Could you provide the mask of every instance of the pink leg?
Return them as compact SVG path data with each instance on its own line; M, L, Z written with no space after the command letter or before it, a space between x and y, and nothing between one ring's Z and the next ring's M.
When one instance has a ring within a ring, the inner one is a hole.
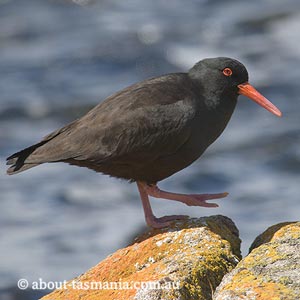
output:
M173 193L161 190L155 184L151 185L144 184L145 189L148 195L152 196L152 197L178 201L184 203L189 206L193 206L214 207L218 207L218 204L214 203L207 203L206 200L217 199L226 197L229 193L207 194L183 194Z
M155 228L162 228L166 227L170 225L171 221L183 219L185 219L189 216L180 215L177 215L167 216L159 218L155 217L152 211L149 200L148 194L146 190L147 184L146 184L142 182L137 182L137 184L140 194L144 211L146 222L148 226Z
M171 221L182 219L186 219L188 216L179 215L167 216L160 218L156 218L153 213L150 204L148 195L152 197L178 201L190 206L216 207L219 206L215 203L207 203L206 200L217 199L225 197L229 194L228 193L210 194L189 194L191 195L173 193L160 190L155 184L149 185L144 182L137 182L137 184L140 194L144 210L145 216L146 221L149 226L155 228L161 228L166 227L170 225Z

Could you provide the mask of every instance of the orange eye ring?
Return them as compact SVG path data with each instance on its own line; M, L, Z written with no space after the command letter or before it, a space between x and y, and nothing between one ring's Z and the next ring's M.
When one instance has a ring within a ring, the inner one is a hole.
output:
M230 68L226 68L222 71L224 75L228 77L232 75L233 72L232 71Z

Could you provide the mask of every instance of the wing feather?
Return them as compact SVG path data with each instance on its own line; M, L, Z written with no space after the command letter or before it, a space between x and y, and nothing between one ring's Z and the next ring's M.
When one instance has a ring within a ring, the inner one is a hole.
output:
M164 156L171 155L186 142L191 133L191 126L196 111L193 96L193 87L186 74L170 74L164 76L139 83L125 89L113 95L98 105L83 117L45 137L23 162L27 164L38 164L46 162L52 162L63 161L95 169L94 166L109 162L129 164L139 164L144 160L148 162Z

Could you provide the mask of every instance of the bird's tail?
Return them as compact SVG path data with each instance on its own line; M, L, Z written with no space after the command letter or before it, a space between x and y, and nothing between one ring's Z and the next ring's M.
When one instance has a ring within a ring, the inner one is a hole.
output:
M26 163L26 159L39 147L46 143L46 141L42 141L42 142L36 144L15 153L7 158L7 165L10 165L9 169L7 170L7 174L10 175L16 174L36 166L40 164L41 163Z
M6 173L10 175L16 174L46 162L53 162L62 161L69 158L73 156L73 153L69 151L69 148L60 140L65 140L62 138L57 140L56 137L64 134L68 135L68 132L76 125L77 121L75 121L51 133L45 137L42 141L20 151L15 153L7 158L7 165L10 165Z

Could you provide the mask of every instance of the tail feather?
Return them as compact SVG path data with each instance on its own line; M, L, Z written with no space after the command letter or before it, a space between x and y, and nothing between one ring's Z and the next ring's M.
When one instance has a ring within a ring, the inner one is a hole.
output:
M38 163L26 163L26 159L39 147L46 143L48 141L43 141L39 143L38 143L20 151L16 153L15 153L7 158L7 165L10 165L10 167L7 171L7 174L12 175L23 171L36 166L40 164Z
M7 170L7 174L9 175L13 175L21 172L34 167L40 164L25 164L27 163L24 164L20 167L12 166L8 169Z
M44 151L43 155L37 155L38 149L43 151L41 146L55 139L59 135L69 131L76 126L77 120L65 126L55 131L46 136L43 140L38 143L31 146L20 151L15 153L7 158L7 163L5 163L11 167L7 170L7 174L12 175L18 173L46 162L50 162L57 161L64 158L69 158L69 153L65 153L63 149L61 152L57 151L59 148L57 144L53 144L48 148Z

